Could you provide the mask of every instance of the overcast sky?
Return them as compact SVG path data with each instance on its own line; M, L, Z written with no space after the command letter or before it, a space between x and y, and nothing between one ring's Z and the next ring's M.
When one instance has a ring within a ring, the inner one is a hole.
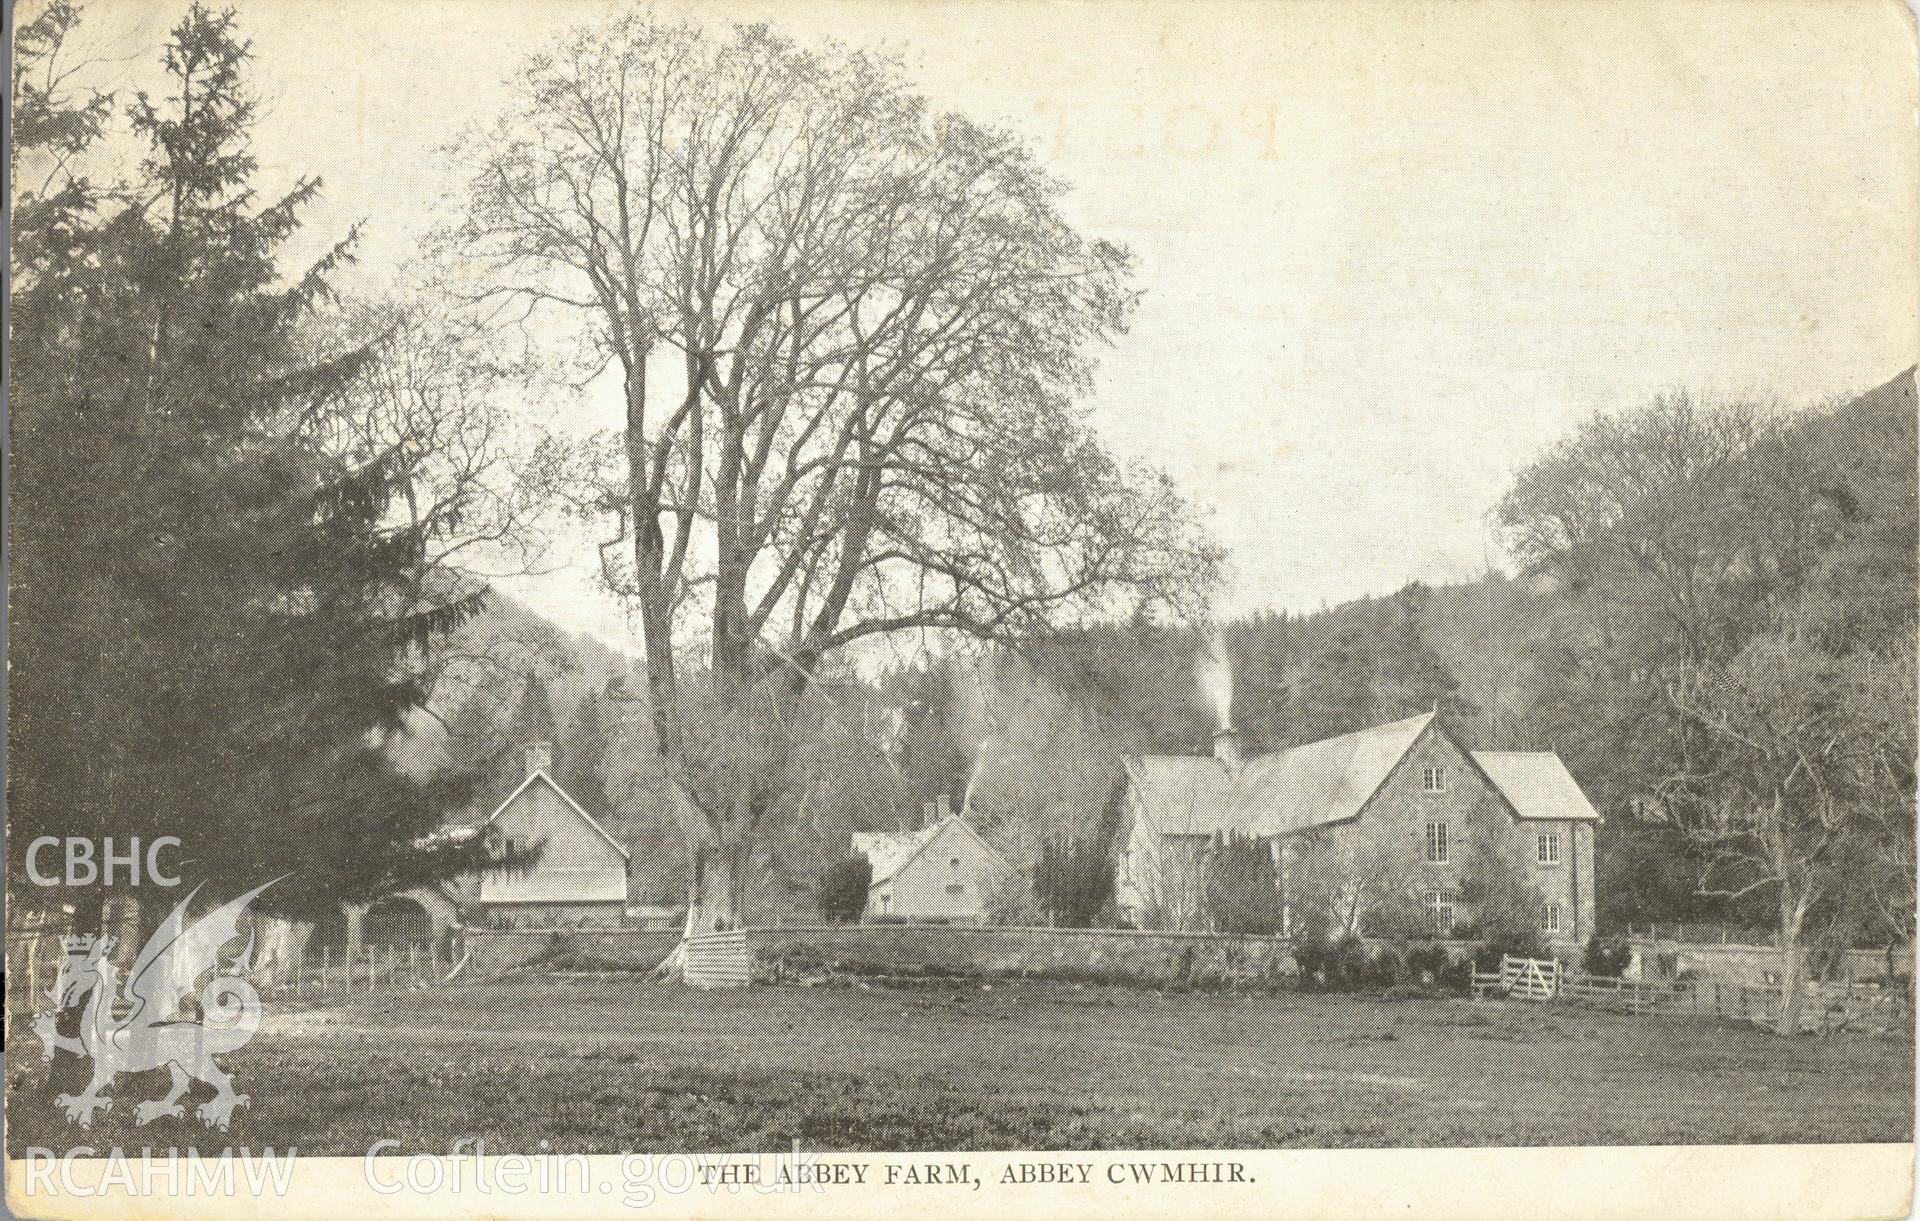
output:
M1074 188L1068 209L1085 231L1132 247L1145 297L1131 331L1103 360L1095 420L1117 450L1162 464L1207 514L1234 567L1228 607L1307 609L1419 580L1460 580L1500 557L1484 517L1518 468L1595 410L1627 405L1667 386L1803 402L1874 386L1916 360L1914 48L1910 22L1898 0L1626 4L810 2L684 6L706 20L765 19L799 35L894 47L935 103L1020 132ZM309 222L329 236L366 217L365 273L378 278L413 252L424 217L449 184L432 150L464 123L491 114L510 66L560 27L593 17L600 4L399 0L240 0L269 111L256 136L270 174L319 173L327 196ZM623 618L576 568L509 587L562 624L632 647ZM147 57L186 5L94 0L95 26ZM618 424L616 398L569 407L577 426Z

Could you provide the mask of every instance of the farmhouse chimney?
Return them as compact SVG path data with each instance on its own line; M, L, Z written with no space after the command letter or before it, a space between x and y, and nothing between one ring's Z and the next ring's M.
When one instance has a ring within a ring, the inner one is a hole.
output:
M537 772L547 772L551 770L553 759L553 748L550 742L534 742L526 744L523 748L524 768L526 777L531 777Z
M1242 765L1242 751L1238 731L1228 725L1215 732L1212 737L1214 756L1231 772L1237 772Z
M942 822L951 816L951 800L948 794L943 793L937 799L934 811L934 822Z

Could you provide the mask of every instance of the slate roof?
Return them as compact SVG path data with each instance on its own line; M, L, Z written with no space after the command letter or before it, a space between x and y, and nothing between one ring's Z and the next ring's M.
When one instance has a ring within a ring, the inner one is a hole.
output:
M628 849L610 834L554 780L543 770L535 770L505 799L496 808L483 825L490 825L530 787L537 781L543 782L581 819L625 859L630 857Z
M866 856L872 866L871 885L895 876L917 853L920 849L939 829L939 823L918 830L890 832L856 832L851 835L852 852Z
M1138 796L1162 835L1206 835L1234 831L1262 837L1290 834L1311 827L1340 822L1356 815L1433 720L1429 713L1246 760L1236 775L1213 756L1143 756L1127 759L1126 767ZM1469 752L1519 818L1599 821L1599 816L1555 752Z
M1143 756L1127 760L1128 772L1162 835L1209 835L1226 830L1259 836L1281 835L1354 817L1433 719L1428 713L1246 760L1235 775L1213 756Z
M996 850L982 838L957 814L951 814L941 821L916 830L889 832L857 832L852 834L852 851L866 856L872 865L872 876L869 886L877 885L896 876L950 825L955 825L981 844L994 858L1004 860Z
M1599 821L1599 816L1557 755L1552 752L1482 752L1472 752L1472 756L1521 818Z

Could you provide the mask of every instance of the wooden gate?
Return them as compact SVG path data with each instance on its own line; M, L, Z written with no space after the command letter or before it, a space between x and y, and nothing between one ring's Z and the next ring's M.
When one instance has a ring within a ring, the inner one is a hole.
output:
M1502 956L1501 987L1508 996L1534 1000L1551 1000L1557 993L1560 980L1560 966L1557 961L1508 956Z
M697 934L686 938L683 959L683 981L689 986L707 988L747 986L751 981L751 965L750 954L744 929L724 932Z

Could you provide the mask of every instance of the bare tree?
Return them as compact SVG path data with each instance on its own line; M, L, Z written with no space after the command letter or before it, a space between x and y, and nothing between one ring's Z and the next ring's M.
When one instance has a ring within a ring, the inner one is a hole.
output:
M464 219L445 235L469 300L510 321L554 311L586 328L595 357L618 371L625 419L613 463L580 499L613 521L618 550L606 550L608 582L631 603L641 629L655 735L707 822L696 850L690 928L737 921L740 863L787 790L785 734L763 737L729 765L701 761L714 742L689 743L686 701L734 747L787 722L827 657L899 631L948 631L989 638L1137 602L1189 602L1204 592L1216 557L1163 477L1124 469L1101 449L1076 406L1091 375L1089 347L1120 332L1132 303L1123 251L1079 236L1056 210L1062 188L1011 139L952 115L932 116L891 61L831 44L809 51L758 25L721 37L631 14L578 32L526 62L507 113L454 149L470 175Z
M1682 391L1661 395L1634 411L1597 415L1521 474L1494 513L1511 553L1525 568L1555 573L1566 585L1606 599L1623 623L1645 622L1645 630L1669 636L1688 663L1726 655L1722 641L1756 608L1748 587L1755 574L1739 553L1752 532L1741 523L1753 510L1737 494L1744 470L1741 464L1765 433L1760 409L1745 403L1701 403Z
M1898 807L1911 823L1912 668L1864 652L1834 657L1791 632L1760 637L1727 666L1696 668L1670 691L1675 707L1700 729L1706 747L1696 771L1671 777L1664 789L1669 808L1682 829L1711 852L1703 892L1734 897L1756 892L1775 896L1784 998L1776 1029L1782 1034L1799 1033L1807 949L1817 914L1832 909L1841 891L1875 884L1858 870L1863 854L1873 858L1885 840L1907 860L1885 862L1887 890L1901 885L1910 908L1912 891L1911 828L1884 838L1888 813Z
M1420 907L1415 869L1405 845L1394 842L1392 837L1361 827L1323 827L1295 836L1283 857L1285 897L1291 912L1291 925L1304 939L1336 941L1353 936L1400 936L1422 929L1424 913Z
M539 460L541 435L518 420L511 391L527 374L499 353L485 335L418 302L391 299L355 302L344 310L325 345L370 344L375 353L330 410L309 422L328 449L357 464L389 462L402 489L395 508L402 525L421 533L426 543L417 562L423 586L439 582L469 583L534 571L545 546L546 468Z

